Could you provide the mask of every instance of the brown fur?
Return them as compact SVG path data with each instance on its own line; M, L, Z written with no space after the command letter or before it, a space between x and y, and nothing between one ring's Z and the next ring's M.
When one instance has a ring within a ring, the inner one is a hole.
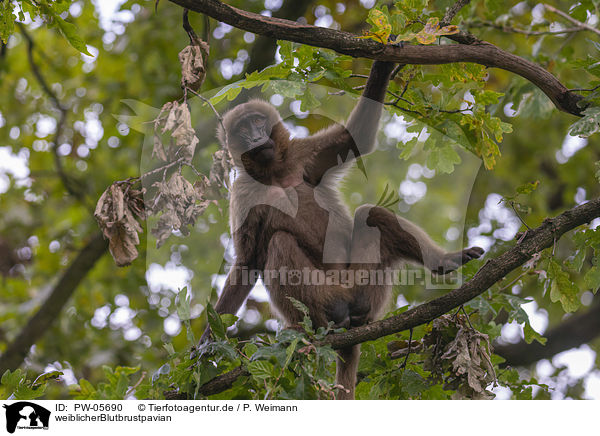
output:
M254 100L236 107L223 116L224 130L219 128L218 139L229 147L239 172L231 191L230 206L231 229L235 246L236 262L216 306L218 313L236 313L252 288L252 284L241 284L240 267L262 270L263 274L284 268L297 270L370 269L392 266L403 260L420 263L435 271L447 272L460 266L453 257L434 244L420 228L383 208L366 205L357 209L353 221L335 185L337 177L355 157L372 151L381 112L381 105L393 64L375 62L364 93L345 126L335 125L309 138L291 139L276 109L266 102ZM371 284L347 289L342 286L282 283L276 279L267 286L273 307L287 326L298 324L303 316L286 297L292 297L306 304L315 327L325 326L332 321L335 325L348 328L374 321L385 310L390 294L390 286ZM275 145L274 158L265 164L254 161L235 130L246 115L259 112L267 119L270 138ZM338 392L339 399L353 399L360 349L357 345L339 351L336 381L345 388Z

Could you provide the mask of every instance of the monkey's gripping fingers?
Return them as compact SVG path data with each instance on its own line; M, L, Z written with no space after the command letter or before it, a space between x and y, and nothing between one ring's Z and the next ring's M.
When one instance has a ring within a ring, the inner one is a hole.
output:
M403 40L398 41L397 38L398 40L399 35L394 34L390 34L388 38L388 44L395 46L397 46L403 48L405 43L405 41Z
M449 253L444 256L440 265L431 271L437 274L442 275L454 271L463 265L474 259L476 259L482 256L485 251L480 247L475 246L463 250L459 252Z

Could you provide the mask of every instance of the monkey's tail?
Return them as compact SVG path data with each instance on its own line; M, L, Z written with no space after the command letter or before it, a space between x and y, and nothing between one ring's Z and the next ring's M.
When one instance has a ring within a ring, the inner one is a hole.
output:
M336 371L336 384L343 386L345 389L339 389L336 399L341 400L353 400L355 397L355 387L357 379L357 372L360 356L360 344L358 344L353 346L341 349L338 352Z

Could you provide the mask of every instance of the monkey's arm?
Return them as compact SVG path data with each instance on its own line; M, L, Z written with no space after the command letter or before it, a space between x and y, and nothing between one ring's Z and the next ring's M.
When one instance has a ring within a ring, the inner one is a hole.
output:
M233 239L235 250L236 260L228 275L224 286L215 306L215 311L219 314L231 313L235 315L242 305L252 289L254 285L253 278L250 273L255 269L258 269L262 262L257 259L256 250L257 243L256 236L259 232L258 224L261 218L259 213L255 210L251 210L240 228L233 232ZM230 213L240 213L234 206L236 195L232 194L230 209ZM207 327L201 338L200 344L208 340L210 333L210 327Z
M247 272L249 270L248 266L236 262L229 274L226 281L222 292L215 306L215 311L219 314L231 313L235 315L244 302L254 285L249 282L247 273L243 275L244 267ZM209 339L210 332L210 327L207 327L204 332L200 340L200 345Z
M376 135L382 111L384 98L388 87L390 76L394 68L395 63L380 61L374 61L363 93L351 114L345 126L336 125L327 130L308 139L312 143L308 145L314 150L313 158L306 168L306 174L310 180L318 183L326 172L344 162L372 152L374 148Z
M215 306L215 310L220 314L228 313L235 314L239 309L252 289L253 284L248 282L248 274L242 274L243 268L248 271L247 265L240 265L236 263L228 276L222 292Z

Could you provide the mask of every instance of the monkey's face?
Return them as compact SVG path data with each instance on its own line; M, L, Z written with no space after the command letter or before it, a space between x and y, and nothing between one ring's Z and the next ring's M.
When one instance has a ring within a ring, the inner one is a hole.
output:
M252 112L247 114L235 124L230 141L232 153L252 161L262 165L269 164L275 157L275 142L270 138L272 127L269 123L267 117L263 114L259 112Z

